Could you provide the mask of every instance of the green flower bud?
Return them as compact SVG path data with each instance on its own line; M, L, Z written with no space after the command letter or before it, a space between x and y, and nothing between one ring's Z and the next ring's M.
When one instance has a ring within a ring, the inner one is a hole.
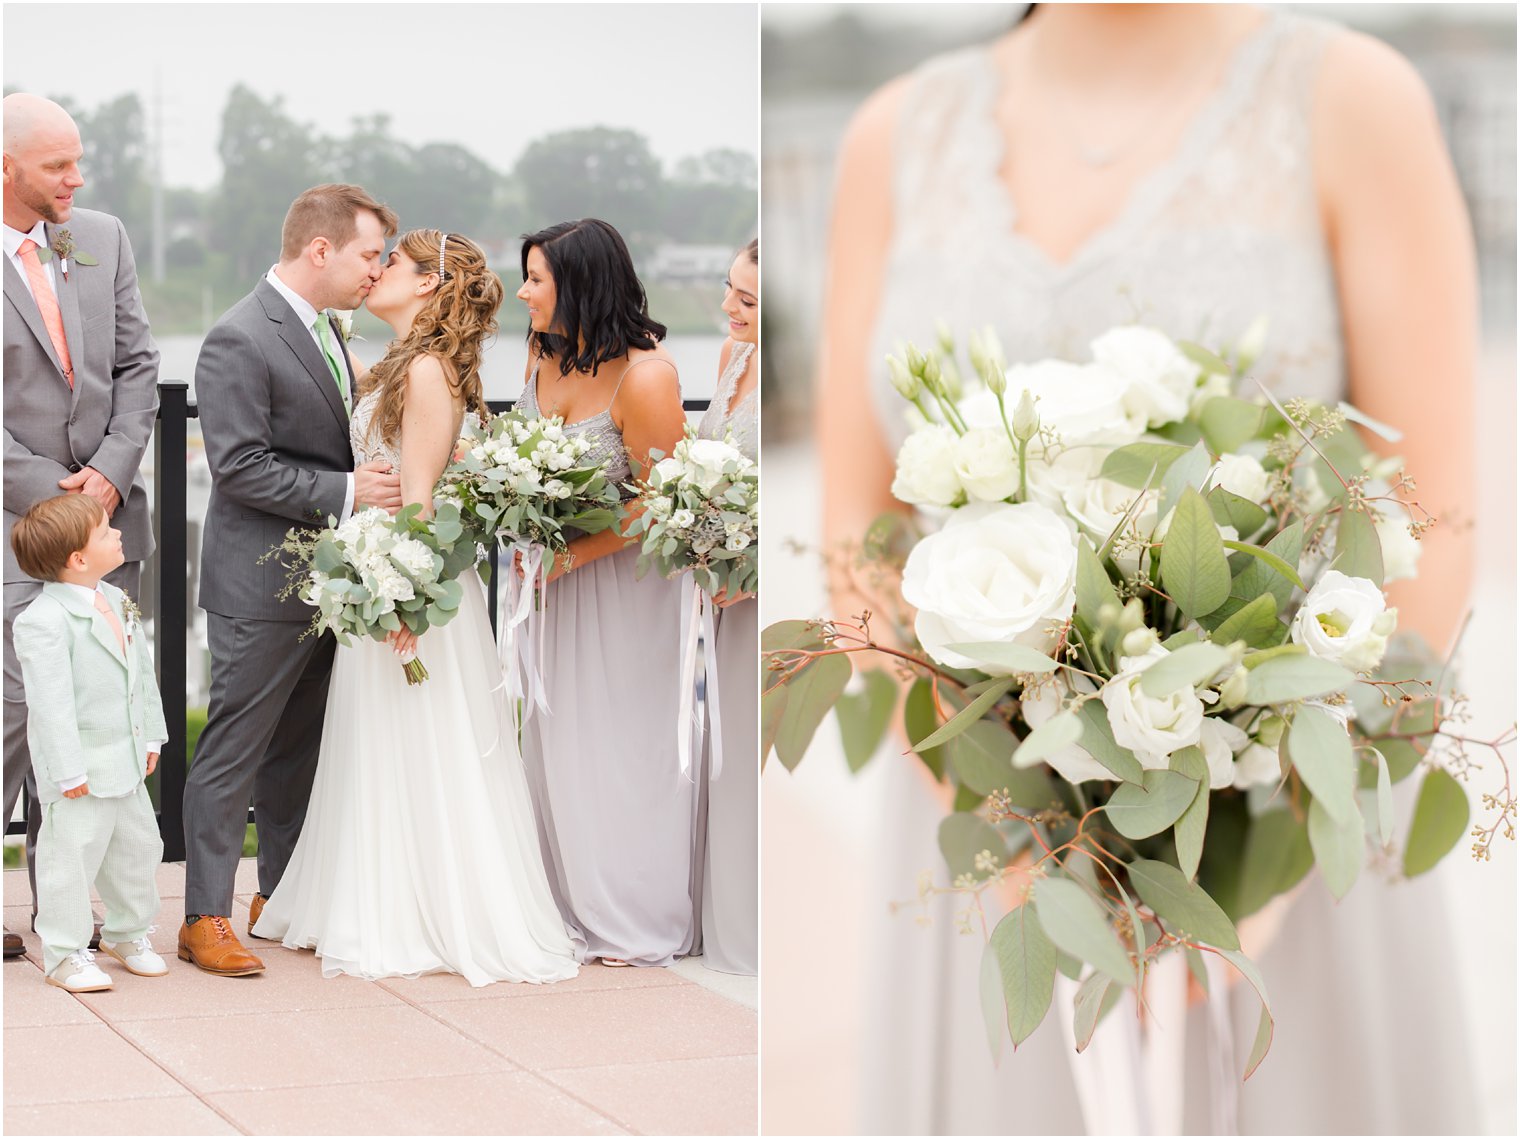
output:
M910 402L917 398L921 385L917 378L911 373L907 364L900 358L890 355L886 358L889 374L889 378L893 386L902 397Z
M961 375L953 357L949 356L940 357L941 380L950 400L957 401L962 397L964 389Z
M943 393L942 377L939 363L937 357L931 356L922 358L923 362L918 372L927 388L938 395Z
M1248 678L1248 671L1243 667L1237 667L1231 675L1219 687L1221 703L1225 709L1233 709L1245 703Z
M936 333L939 346L942 352L947 356L953 356L955 352L955 344L953 336L949 327L942 319L936 319Z
M910 342L906 345L905 354L906 363L910 372L916 377L923 378L926 362L924 354L918 350L916 346Z
M1143 627L1126 632L1120 641L1121 655L1128 657L1136 657L1144 655L1159 642L1155 632L1148 628Z
M1020 398L1011 417L1011 425L1014 436L1021 441L1027 442L1039 432L1040 420L1033 398L1027 389L1021 391ZM999 374L1001 382L1006 386L1006 378Z
M1248 371L1260 356L1265 346L1268 328L1268 318L1264 315L1260 315L1252 321L1240 338L1235 347L1237 366L1241 372Z
M1143 603L1137 598L1131 598L1125 604L1118 622L1121 633L1128 633L1144 627L1145 623Z
M1270 748L1278 748L1287 723L1280 717L1274 715L1263 718L1256 731L1256 739L1262 744Z
M1119 621L1121 610L1115 602L1105 601L1100 607L1097 614L1098 626L1100 630L1105 630L1113 626Z

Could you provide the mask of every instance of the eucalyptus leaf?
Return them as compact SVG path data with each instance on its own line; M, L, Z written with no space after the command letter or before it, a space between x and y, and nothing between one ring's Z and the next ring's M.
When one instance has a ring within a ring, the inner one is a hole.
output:
M1184 948L1185 959L1191 975L1205 995L1210 994L1210 983L1208 973L1201 951L1189 946Z
M1027 766L1078 742L1083 734L1083 722L1077 714L1068 710L1059 713L1031 731L1013 753L1014 766Z
M1057 661L1031 647L1011 642L972 642L947 645L948 649L984 664L1016 673L1035 673L1040 674L1052 672L1059 666Z
M1279 643L1286 630L1277 617L1278 602L1271 593L1263 593L1227 618L1212 630L1211 638L1217 645L1228 645L1236 641L1242 641L1252 648L1267 648Z
M1230 595L1231 577L1217 528L1201 495L1192 487L1183 490L1162 545L1160 562L1162 582L1168 594L1186 617L1198 617L1216 610Z
M983 691L963 709L942 725L929 736L914 743L915 751L939 746L954 738L975 723L1005 694L1013 688L1013 681L1005 679Z
M1210 679L1231 661L1231 653L1218 645L1206 641L1180 647L1169 652L1167 656L1146 667L1140 675L1140 686L1144 694L1154 699L1161 699L1181 690L1192 688Z
M1093 965L1121 985L1127 986L1135 982L1135 970L1126 951L1099 906L1081 887L1069 879L1050 877L1037 881L1033 891L1033 902L1040 924L1053 944Z
M1001 977L1009 1032L1015 1047L1029 1037L1044 1019L1052 1001L1056 968L1056 947L1041 925L1041 917L1027 903L1012 910L994 928L990 944L997 956Z
M1150 837L1172 826L1189 807L1199 787L1197 781L1172 770L1145 770L1142 785L1126 783L1117 788L1104 808L1111 824L1124 837L1134 840Z
M943 747L960 782L983 797L1009 786L1016 775L1011 760L1017 740L1006 726L983 719L970 725L966 730Z
M1212 468L1212 459L1205 445L1199 442L1168 468L1162 479L1157 518L1163 520L1179 501L1186 490L1200 491Z
M1209 774L1206 760L1199 747L1180 748L1170 758L1170 768L1196 781L1198 787L1191 802L1175 825L1174 839L1180 870L1189 881L1196 876L1206 836L1210 797Z
M1345 821L1335 820L1319 799L1311 800L1308 813L1308 834L1317 864L1332 895L1338 899L1344 898L1360 873L1365 851L1364 823L1353 796L1350 818Z
M1176 346L1186 357L1201 368L1205 373L1224 376L1231 376L1232 370L1226 362L1214 353L1193 342L1187 341L1177 341Z
M1261 1002L1262 1012L1254 1042L1241 1079L1248 1080L1269 1050L1274 1030L1274 1022L1270 1011L1269 1000L1265 984L1260 972L1253 962L1241 952L1221 949L1219 953L1239 970L1252 986Z
M1238 907L1235 916L1237 921L1259 910L1273 898L1291 889L1313 868L1314 858L1305 823L1295 818L1290 809L1271 809L1254 818L1249 828L1241 863Z
M870 759L880 745L888 726L896 702L897 686L891 676L879 669L870 669L863 674L864 690L859 693L844 693L839 699L835 708L847 762L852 772L858 772Z
M1295 521L1267 542L1264 550L1290 569L1291 573L1285 574L1276 567L1278 563L1257 559L1237 576L1232 586L1232 594L1245 602L1269 591L1275 598L1279 612L1290 601L1294 587L1303 588L1296 566L1302 553L1303 521Z
M986 874L975 869L975 858L983 851L990 851L1001 867L1005 858L1005 844L1000 831L990 823L976 815L964 812L953 812L941 820L938 829L938 844L953 880L963 875L972 875L979 880L986 878Z
M1470 816L1470 807L1465 790L1445 769L1437 767L1431 769L1423 780L1409 827L1404 856L1403 867L1405 876L1414 877L1433 868L1466 833Z
M1356 760L1345 728L1330 714L1318 708L1305 705L1297 709L1288 733L1288 750L1295 769L1315 798L1336 822L1349 825L1355 816Z
M1308 588L1294 567L1283 558L1269 549L1234 540L1223 540L1223 545L1228 548L1251 556L1265 563L1268 567L1293 585L1301 589Z
M1266 407L1231 397L1216 397L1204 402L1199 415L1199 422L1204 438L1213 454L1220 455L1238 451L1241 445L1253 438L1262 427L1266 416Z
M938 714L935 707L931 681L921 678L912 685L905 700L903 721L905 731L909 739L932 734L938 723ZM914 751L936 779L942 779L945 772L946 757L940 748L915 747Z
M1365 578L1380 588L1384 585L1384 561L1381 546L1375 523L1368 513L1347 507L1341 511L1336 531L1336 555L1331 567L1348 576Z
M1168 468L1191 449L1167 443L1131 443L1115 449L1104 458L1099 477L1136 489L1141 489L1163 476Z
M763 765L766 759L774 749L784 715L788 696L788 688L782 684L766 690L761 697L761 760ZM787 770L794 770L798 756Z
M1146 905L1158 915L1170 931L1180 936L1225 949L1239 949L1239 939L1234 925L1224 912L1200 886L1189 881L1180 870L1163 862L1143 859L1128 864L1129 881Z
M1133 752L1119 745L1114 738L1105 707L1099 699L1084 701L1077 711L1083 722L1081 745L1096 761L1127 783L1139 784L1143 781L1144 771Z
M783 764L792 770L800 762L823 719L839 699L850 679L852 670L848 656L842 653L815 658L799 669L787 682L788 695L776 737L776 751Z
M1354 675L1342 666L1301 653L1287 653L1261 662L1253 668L1248 662L1246 701L1260 705L1282 703L1322 696L1342 691L1351 685L1355 679Z
M979 1000L990 1053L995 1067L1000 1061L1008 1019L1006 1014L1000 965L995 945L989 940L982 952L979 975Z
M1376 797L1379 841L1385 847L1391 842L1394 822L1393 816L1394 808L1392 793L1392 781L1387 760L1379 749L1373 748L1377 769Z
M1073 1026L1077 1053L1086 1049L1098 1024L1117 1003L1125 990L1102 973L1095 971L1082 982L1075 997Z
M1207 499L1216 522L1220 525L1231 525L1242 538L1255 534L1269 520L1268 512L1256 503L1217 486L1210 489Z

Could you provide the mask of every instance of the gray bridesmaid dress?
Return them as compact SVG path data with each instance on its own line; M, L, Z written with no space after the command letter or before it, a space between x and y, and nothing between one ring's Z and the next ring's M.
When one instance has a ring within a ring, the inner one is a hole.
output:
M604 956L640 966L665 966L693 949L695 920L691 886L697 786L680 773L676 747L682 583L652 574L635 579L636 545L577 567L548 586L543 614L545 645L544 681L550 712L533 714L523 729L522 750L537 814L540 840L552 891L581 962ZM630 480L629 457L609 404L604 412L564 427L591 440L590 459L602 464L609 479L619 486ZM538 415L536 364L518 404L527 415Z
M705 866L702 881L702 961L709 969L752 976L758 973L758 599L748 598L718 612L715 639L717 681L721 695L722 771L712 779L710 745L704 759L707 781ZM738 383L754 355L755 345L737 342L698 430L702 438L721 439L730 428L736 445L751 459L759 461L758 386L736 405L730 406Z

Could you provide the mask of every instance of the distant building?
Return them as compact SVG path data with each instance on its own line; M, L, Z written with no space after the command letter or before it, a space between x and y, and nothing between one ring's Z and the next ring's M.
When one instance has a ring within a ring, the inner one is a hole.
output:
M658 247L641 268L642 275L651 279L671 282L690 281L709 281L722 278L729 268L733 257L733 249L726 245L703 245L670 243Z

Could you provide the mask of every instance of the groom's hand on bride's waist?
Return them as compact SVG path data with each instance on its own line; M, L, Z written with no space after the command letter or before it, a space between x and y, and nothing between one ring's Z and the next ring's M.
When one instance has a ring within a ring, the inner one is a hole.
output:
M354 473L354 511L370 507L380 507L395 515L402 503L398 472L393 471L390 463L384 460L371 460L356 467Z

